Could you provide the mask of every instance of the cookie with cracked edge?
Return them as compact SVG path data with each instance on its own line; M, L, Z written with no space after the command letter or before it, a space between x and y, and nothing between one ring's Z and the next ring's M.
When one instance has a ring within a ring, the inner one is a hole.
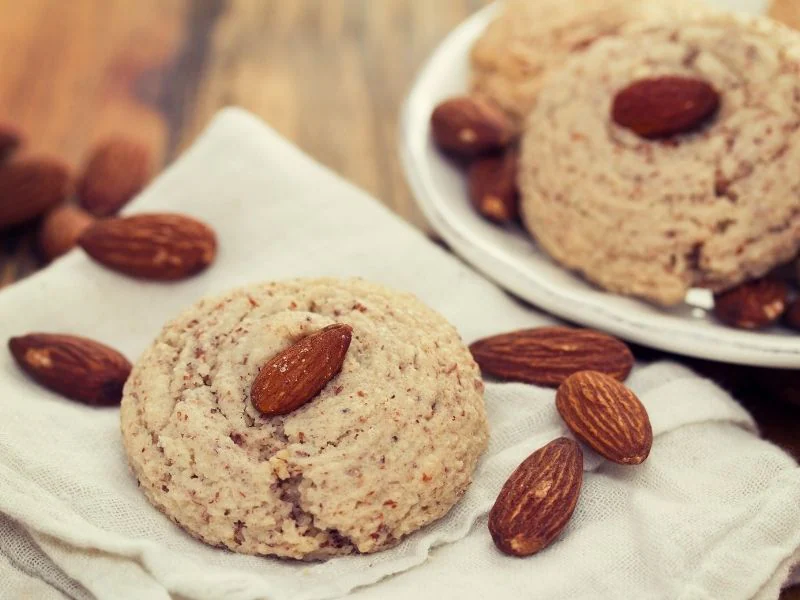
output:
M697 18L631 25L598 41L583 53L574 55L558 73L548 79L531 114L522 144L519 174L522 219L541 247L560 263L609 291L639 297L665 306L680 303L690 287L702 287L719 292L760 276L800 251L800 108L800 34L767 18L715 13ZM721 95L720 111L708 125L698 131L662 140L646 140L613 122L610 109L617 91L640 79L669 75L685 76L707 80Z
M193 536L205 542L242 553L309 559L382 550L447 513L465 492L488 437L481 378L476 364L453 326L410 294L396 292L361 280L303 279L255 285L201 301L168 324L135 366L124 391L121 409L122 438L133 471L150 502ZM250 403L250 385L264 362L302 337L333 323L352 325L352 341L341 370L314 399L288 415L263 417Z

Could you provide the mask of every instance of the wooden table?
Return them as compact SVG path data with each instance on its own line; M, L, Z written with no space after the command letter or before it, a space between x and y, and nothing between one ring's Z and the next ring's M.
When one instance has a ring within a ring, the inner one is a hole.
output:
M78 166L93 142L111 133L127 133L149 143L160 165L169 163L185 149L220 108L236 104L257 114L315 158L375 196L418 227L429 230L403 178L396 151L398 109L421 62L450 29L489 0L136 0L0 0L0 119L7 118L20 125L29 137L27 153L52 153ZM733 367L700 361L686 361L726 385L755 415L766 435L800 457L800 373ZM34 249L34 225L0 233L0 288L42 267ZM773 15L800 27L800 1L775 0ZM800 588L783 594L783 600L800 600ZM641 348L636 354L645 358L659 355Z

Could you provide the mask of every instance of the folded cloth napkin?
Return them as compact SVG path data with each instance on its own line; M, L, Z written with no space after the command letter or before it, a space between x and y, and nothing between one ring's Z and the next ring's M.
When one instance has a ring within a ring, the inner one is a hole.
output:
M90 409L36 387L4 352L0 358L0 542L0 596L17 597L13 591L40 584L55 595L122 600L179 598L240 600L260 598L309 600L338 597L352 591L357 598L693 598L714 599L776 598L800 547L800 468L780 449L758 438L751 418L723 391L676 364L637 365L629 381L650 412L655 438L649 461L635 468L612 465L587 452L585 482L575 514L560 539L540 554L526 559L509 558L495 550L486 527L486 514L505 479L529 453L557 436L568 435L554 408L554 391L515 383L488 383L485 393L492 438L467 494L446 517L385 552L310 564L240 555L212 548L189 537L146 502L128 468L121 444L117 409ZM238 110L226 110L184 156L137 199L128 212L181 211L214 225L221 246L217 262L200 277L173 284L146 283L120 276L73 252L50 268L0 293L0 339L32 331L70 332L108 343L135 359L169 318L202 296L247 283L300 276L360 276L413 292L453 322L467 342L488 334L549 323L553 320L521 305L388 212L374 200L309 159L254 118Z

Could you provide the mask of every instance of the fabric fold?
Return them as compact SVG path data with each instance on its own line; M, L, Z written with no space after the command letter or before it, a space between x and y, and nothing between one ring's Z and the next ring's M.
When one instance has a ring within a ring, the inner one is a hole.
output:
M656 439L649 460L638 468L613 466L587 451L585 483L575 515L561 538L541 554L521 561L497 553L486 530L486 514L506 478L531 451L567 432L554 407L554 390L513 383L488 382L485 393L492 438L466 495L442 520L410 536L394 549L373 555L344 557L323 563L301 563L233 554L206 546L182 532L145 500L128 468L121 444L117 409L85 408L42 390L20 373L6 352L0 360L0 512L23 530L43 560L31 561L43 581L71 581L96 598L194 598L323 600L356 591L355 597L405 598L412 589L423 597L713 598L718 599L773 598L800 546L800 468L782 451L758 438L751 417L720 388L673 363L638 364L628 382L649 410ZM359 276L414 293L454 323L466 341L509 330L554 323L554 319L522 305L396 217L369 196L318 165L249 114L226 109L184 155L130 205L127 212L180 211L213 224L221 247L216 264L195 279L168 285L131 280L97 266L78 251L0 294L0 314L15 316L0 320L0 338L35 331L69 332L106 342L134 360L167 321L198 298L247 283L300 276ZM15 547L6 543L0 550L12 556ZM0 595L10 587L0 580Z

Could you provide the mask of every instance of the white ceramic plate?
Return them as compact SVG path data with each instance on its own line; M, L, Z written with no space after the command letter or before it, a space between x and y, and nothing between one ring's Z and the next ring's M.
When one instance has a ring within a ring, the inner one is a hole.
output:
M469 49L498 10L492 5L476 13L448 35L421 70L408 96L402 112L400 149L407 178L420 205L431 224L458 254L509 291L564 319L609 332L630 341L680 354L733 363L800 369L800 336L778 327L762 333L741 331L717 324L704 310L712 305L710 295L700 290L691 292L686 305L666 310L632 299L600 291L558 266L536 247L520 228L502 228L486 222L473 211L469 202L463 174L433 147L429 131L429 117L436 104L447 97L467 91ZM714 4L755 11L763 8L761 0L718 0Z

